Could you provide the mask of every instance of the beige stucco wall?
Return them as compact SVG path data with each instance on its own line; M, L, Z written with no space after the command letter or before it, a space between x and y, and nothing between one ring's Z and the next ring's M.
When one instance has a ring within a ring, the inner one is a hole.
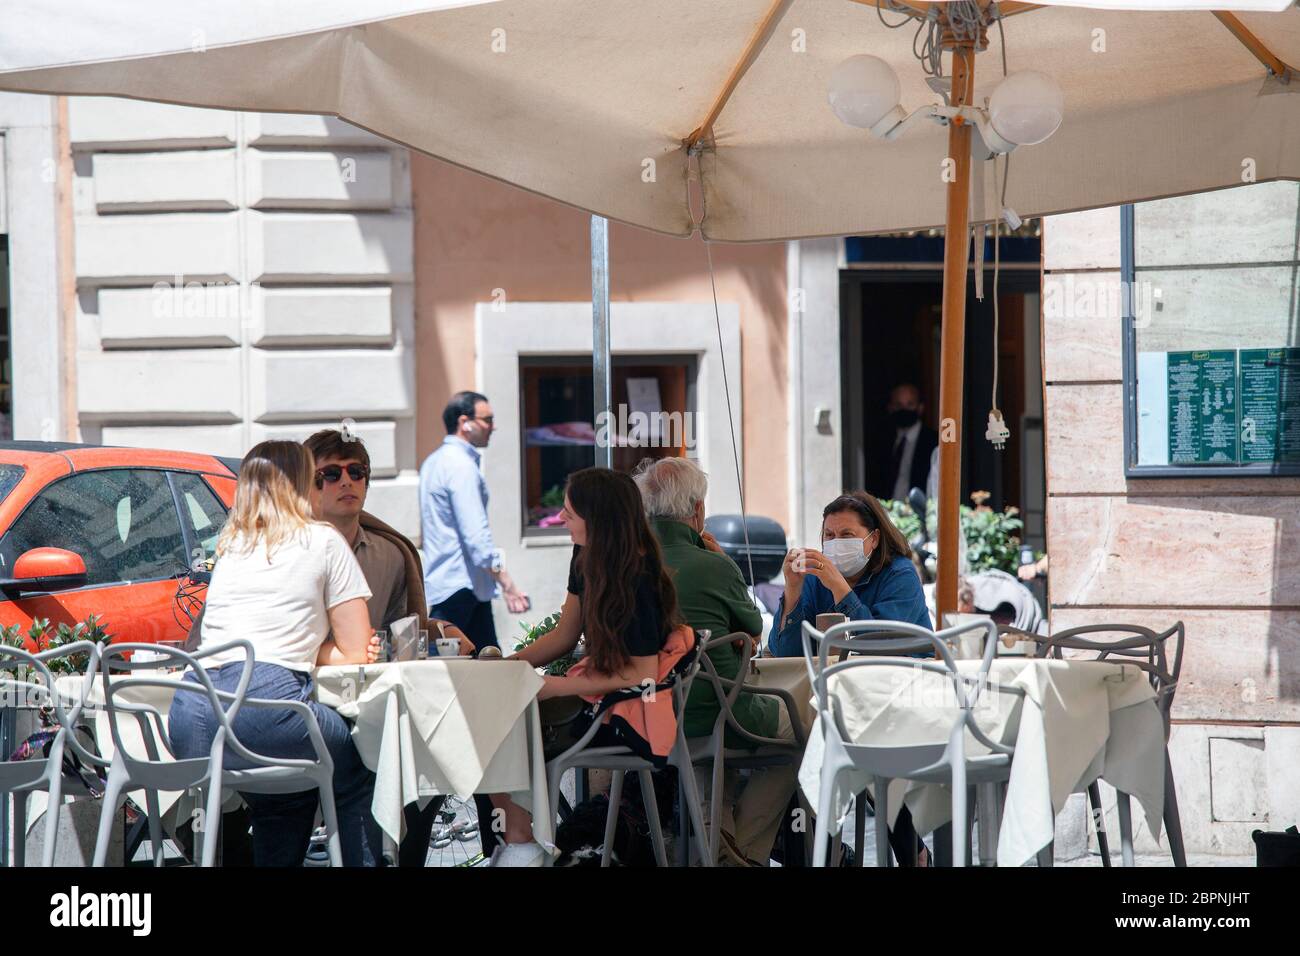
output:
M503 289L508 302L566 302L590 300L589 215L424 156L413 154L411 170L415 223L417 378L417 457L422 460L445 436L440 416L447 397L458 389L474 387L474 304L493 301L493 289ZM713 250L719 299L739 306L741 329L740 383L743 408L743 455L747 507L751 512L784 518L788 511L786 470L787 444L786 252L784 244L716 245ZM699 240L673 239L613 222L610 229L611 300L617 302L712 302L705 251ZM729 363L732 388L736 387L736 368Z
M411 179L415 214L417 462L423 460L446 436L440 414L450 393L469 387L486 392L506 433L497 436L483 463L492 496L490 511L494 536L508 567L533 600L533 611L513 617L499 600L493 603L498 635L508 651L520 621L536 621L562 603L568 555L567 539L524 539L519 514L519 465L510 443L517 440L517 394L491 384L515 380L499 363L517 363L520 350L534 354L551 346L535 332L501 332L516 321L566 322L554 335L557 352L590 349L590 313L572 305L590 300L589 215L426 157L412 155ZM720 370L706 250L699 241L673 239L614 223L609 228L613 351L687 351L702 357L698 405L703 430L700 461L711 474L710 508L735 511L735 477L725 403L718 405ZM787 521L788 502L787 267L785 244L715 246L713 254L724 332L726 368L740 440L747 511ZM476 312L483 336L507 335L512 341L492 341L476 356ZM622 303L638 303L635 310L619 309ZM587 344L575 350L574 343L583 335Z
M1084 294L1117 286L1120 266L1120 210L1111 208L1045 220L1043 344L1047 448L1051 623L1054 630L1088 623L1131 622L1163 629L1181 618L1187 626L1187 652L1175 702L1171 751L1189 852L1252 853L1251 829L1285 829L1300 817L1300 486L1296 477L1129 479L1124 474L1122 356L1122 325L1115 296ZM1295 183L1276 183L1166 201L1139 210L1138 265L1171 263L1170 271L1137 274L1162 290L1148 333L1171 328L1185 348L1201 332L1239 331L1250 315L1266 308L1269 340L1296 336L1297 212L1300 189ZM1282 293L1267 299L1250 286L1265 281ZM1271 275L1287 259L1287 277L1279 283ZM1165 349L1158 335L1141 348Z

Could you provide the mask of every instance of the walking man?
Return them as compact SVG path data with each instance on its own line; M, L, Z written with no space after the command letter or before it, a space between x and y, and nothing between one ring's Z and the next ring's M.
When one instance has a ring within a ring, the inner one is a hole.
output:
M452 396L442 414L447 433L441 445L422 464L419 481L425 592L430 603L429 616L447 620L461 628L478 649L498 645L490 603L499 591L511 613L522 613L530 607L529 597L518 588L503 567L500 552L494 545L487 517L488 489L480 468L481 449L487 447L494 428L494 415L485 395L464 390Z

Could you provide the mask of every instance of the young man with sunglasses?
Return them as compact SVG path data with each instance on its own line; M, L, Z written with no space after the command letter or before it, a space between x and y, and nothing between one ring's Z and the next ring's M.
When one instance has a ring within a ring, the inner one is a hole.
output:
M429 632L431 642L436 636L459 637L465 654L473 651L473 644L453 624L435 618L431 627L424 596L423 571L419 551L407 537L364 510L370 477L370 458L362 441L332 428L313 433L304 443L315 457L315 473L311 498L314 516L333 525L350 545L373 595L367 603L372 628L387 628L395 621L415 614L419 619L419 628ZM399 849L399 865L422 867L426 861L432 827L442 800L432 800L422 812L410 804L406 809L407 834Z
M420 469L420 499L426 596L431 603L429 614L452 621L468 635L478 649L498 645L491 603L499 588L511 614L527 611L531 603L502 567L500 554L493 542L487 515L488 489L480 468L480 449L487 447L494 428L494 416L485 395L464 390L452 396L442 415L447 432L442 445L427 458Z

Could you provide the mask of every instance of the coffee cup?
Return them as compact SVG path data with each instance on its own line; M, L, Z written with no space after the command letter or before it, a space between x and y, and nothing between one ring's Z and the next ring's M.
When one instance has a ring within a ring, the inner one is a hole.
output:
M458 657L460 653L460 643L458 639L454 638L445 638L441 637L436 639L436 645L438 656L443 657Z

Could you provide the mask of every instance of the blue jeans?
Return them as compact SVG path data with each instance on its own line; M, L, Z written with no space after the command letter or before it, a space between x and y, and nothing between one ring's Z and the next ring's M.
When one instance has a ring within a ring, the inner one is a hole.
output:
M247 697L305 702L314 713L334 765L333 786L340 831L342 861L345 866L376 866L381 852L381 834L370 813L375 775L365 767L351 739L349 725L337 712L312 700L313 682L310 675L265 662L257 662L247 689ZM301 867L308 848L318 805L318 795L314 789L294 794L240 793L251 810L254 865ZM234 735L251 752L275 758L312 758L316 756L304 719L289 709L241 708L233 724ZM207 756L219 725L206 695L181 691L175 695L169 714L169 735L178 759ZM216 690L234 693L245 664L232 663L207 671ZM227 770L249 769L252 765L227 746L224 761ZM191 672L183 680L198 683Z

